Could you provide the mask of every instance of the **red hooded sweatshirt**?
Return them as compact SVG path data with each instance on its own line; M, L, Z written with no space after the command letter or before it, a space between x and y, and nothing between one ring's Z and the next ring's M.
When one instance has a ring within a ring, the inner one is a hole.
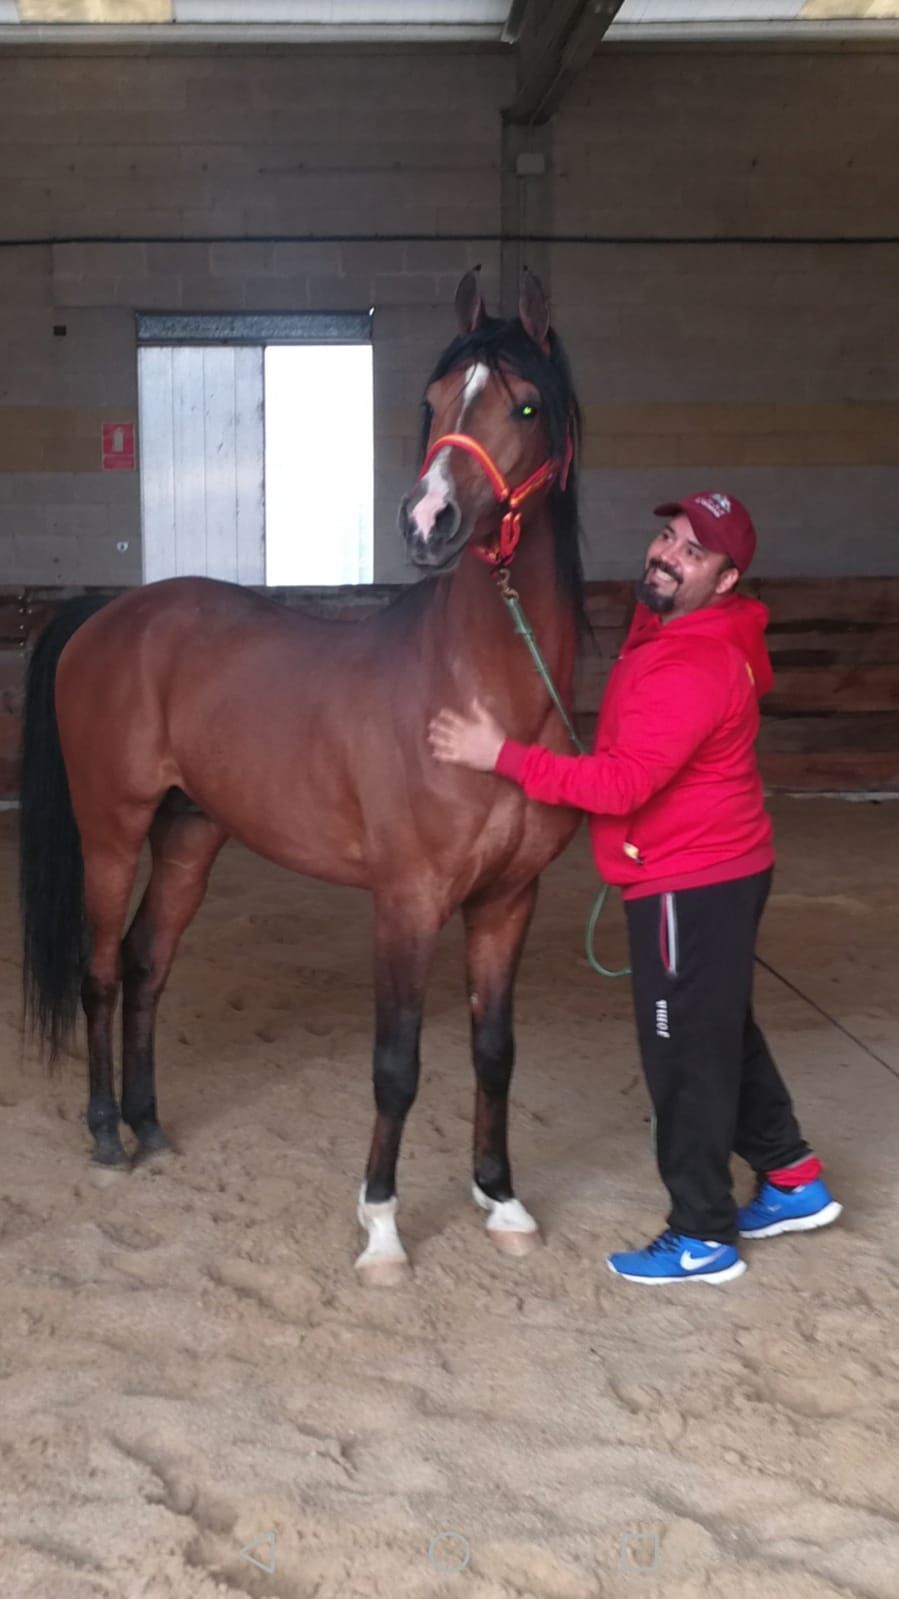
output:
M508 740L495 763L497 773L519 783L531 799L588 810L594 856L600 875L632 898L728 881L768 869L774 861L771 821L766 812L754 748L759 726L758 700L772 686L773 676L763 636L769 613L759 601L735 595L665 623L640 604L603 697L593 755L571 757Z

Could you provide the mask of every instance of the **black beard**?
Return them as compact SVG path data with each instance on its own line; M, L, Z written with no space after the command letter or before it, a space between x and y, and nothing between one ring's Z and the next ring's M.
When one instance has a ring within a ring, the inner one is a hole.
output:
M653 562L647 569L637 586L637 598L645 607L655 614L660 615L669 614L674 608L677 590L667 593L662 592L653 587L647 580L651 571L657 567L658 563Z

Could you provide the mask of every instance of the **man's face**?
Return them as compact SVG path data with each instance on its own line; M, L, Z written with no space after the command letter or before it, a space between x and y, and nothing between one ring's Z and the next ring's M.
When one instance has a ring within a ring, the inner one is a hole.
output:
M649 546L643 578L638 589L638 597L648 608L668 620L714 603L732 589L739 575L726 556L706 550L696 539L690 521L684 513L677 513Z

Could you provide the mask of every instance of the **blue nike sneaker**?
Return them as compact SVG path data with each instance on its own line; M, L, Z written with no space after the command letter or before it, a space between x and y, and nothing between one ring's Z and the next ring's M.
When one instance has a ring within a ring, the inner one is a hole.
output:
M765 1238L788 1232L812 1230L828 1225L840 1216L843 1207L833 1198L823 1180L815 1179L792 1190L782 1189L763 1179L754 1198L749 1204L738 1209L738 1227L741 1236L749 1238Z
M611 1271L629 1281L661 1285L684 1281L702 1281L720 1283L734 1279L746 1271L746 1263L741 1259L735 1246L674 1233L669 1230L663 1233L645 1248L637 1251L614 1253L608 1257L608 1265Z

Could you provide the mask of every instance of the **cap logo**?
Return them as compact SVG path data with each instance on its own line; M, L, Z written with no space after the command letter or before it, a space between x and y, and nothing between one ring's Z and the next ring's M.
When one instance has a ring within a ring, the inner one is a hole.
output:
M719 493L713 494L696 496L696 503L702 506L716 518L720 518L731 512L732 502L727 495Z

